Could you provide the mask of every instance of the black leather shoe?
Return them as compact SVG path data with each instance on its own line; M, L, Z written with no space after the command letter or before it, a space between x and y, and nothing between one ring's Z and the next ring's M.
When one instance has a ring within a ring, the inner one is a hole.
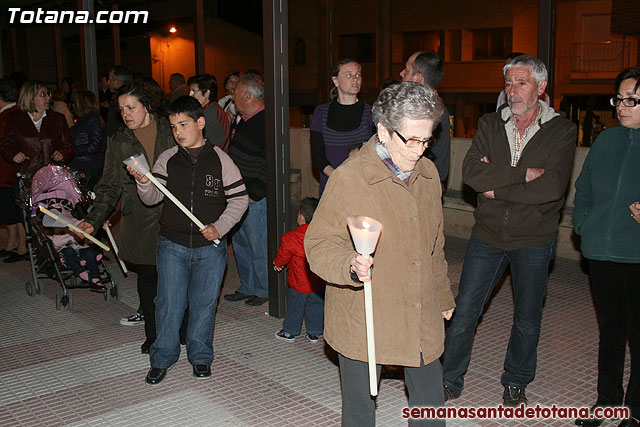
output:
M603 419L593 418L589 418L587 419L576 419L575 421L575 425L582 427L597 427L601 424L602 424L604 420ZM590 408L590 415L593 415L594 410L599 406L596 404Z
M16 252L12 250L8 250L2 249L4 250L0 250L0 258L4 258L9 256L13 254L16 254Z
M153 343L154 342L149 341L145 341L141 346L141 353L144 354L149 354L150 349Z
M13 263L21 261L28 261L29 259L29 254L27 251L26 253L21 255L17 253L10 254L10 255L6 257L3 261L5 263Z
M245 294L237 291L233 294L229 294L224 296L223 298L228 301L238 301L250 298L252 296L247 294Z
M575 425L582 427L597 427L602 424L603 420L601 419L597 419L593 418L595 419L576 419L575 421Z
M149 385L157 385L161 383L165 377L168 369L158 368L151 368L148 372L145 379L145 383Z
M250 306L259 306L263 304L269 300L269 298L264 298L256 296L252 296L252 297L246 300L245 303L246 304Z
M197 365L193 365L193 376L197 379L207 379L211 377L211 372L210 365L198 364Z
M523 388L512 386L505 386L503 396L503 407L518 407L522 404L527 405L528 401L525 392L525 388Z
M454 400L460 397L462 392L463 391L458 391L451 388L443 384L444 400L446 402L450 400Z
M640 426L640 424L637 420L633 418L629 418L629 419L624 420L620 423L618 427L636 427Z

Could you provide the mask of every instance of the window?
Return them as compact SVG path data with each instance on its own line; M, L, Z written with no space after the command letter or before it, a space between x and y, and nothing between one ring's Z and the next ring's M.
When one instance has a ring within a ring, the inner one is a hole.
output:
M415 52L420 51L432 51L437 53L442 57L442 52L440 51L441 45L441 40L442 36L441 31L424 31L420 32L408 32L403 34L404 39L403 44L403 58L406 59Z
M512 50L512 28L499 28L473 29L473 59L504 59Z
M305 41L301 38L297 37L294 44L294 65L305 65L307 61L306 45Z
M376 63L376 45L375 34L356 34L354 35L340 35L340 39L339 54L340 58L352 58L361 63Z

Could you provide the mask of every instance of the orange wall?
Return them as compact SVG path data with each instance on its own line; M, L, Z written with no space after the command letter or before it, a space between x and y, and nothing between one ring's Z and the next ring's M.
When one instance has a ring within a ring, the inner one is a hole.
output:
M152 77L158 82L165 92L169 92L169 79L172 73L181 73L187 78L195 74L195 58L192 28L186 27L180 27L178 32L174 34L164 35L152 34L150 37L150 46L152 62Z
M219 83L218 96L222 97L226 94L222 85L226 73L231 70L245 71L252 68L263 72L263 46L262 37L255 34L214 18L206 18L205 23L205 72L215 75ZM161 86L165 92L169 92L169 79L171 74L179 72L187 79L196 74L193 28L193 24L184 24L176 27L178 31L173 34L164 34L152 33L149 38L152 62L152 76Z

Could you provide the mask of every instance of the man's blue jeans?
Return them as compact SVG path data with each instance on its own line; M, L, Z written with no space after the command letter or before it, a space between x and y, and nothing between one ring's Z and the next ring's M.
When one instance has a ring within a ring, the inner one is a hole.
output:
M301 293L290 287L288 294L286 315L283 324L284 331L294 336L300 335L303 319L304 319L306 327L306 334L318 336L323 334L324 320L324 291L313 293Z
M189 318L186 336L186 343L188 359L191 364L211 365L213 358L213 330L217 301L226 264L226 241L222 240L220 244L196 248L190 248L180 245L160 236L158 243L157 267L158 271L158 293L155 301L157 337L150 351L151 368L169 368L178 360L180 352L180 343L179 332L187 305L189 309Z
M446 333L444 354L442 359L444 384L454 390L461 391L464 387L464 376L468 368L476 326L485 305L488 301L494 287L509 264L512 276L514 300L514 313L510 339L506 354L501 382L505 386L524 387L534 379L537 360L537 346L539 337L543 303L546 292L550 262L555 256L556 242L509 251L498 249L472 237L466 251L455 311Z
M241 285L238 292L263 298L268 298L268 267L269 263L267 257L267 211L266 196L257 202L250 202L245 216L241 221L240 226L232 237L233 247Z

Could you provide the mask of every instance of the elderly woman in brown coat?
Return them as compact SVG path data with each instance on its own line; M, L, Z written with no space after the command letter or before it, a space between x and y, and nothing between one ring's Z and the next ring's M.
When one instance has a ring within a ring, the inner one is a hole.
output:
M450 318L455 305L451 291L444 254L443 221L439 175L433 163L421 154L433 142L432 133L443 114L444 105L438 96L426 86L418 83L406 82L391 86L382 91L373 107L373 115L378 131L355 157L348 160L332 174L305 238L305 249L312 270L327 281L325 317L325 341L339 353L342 390L342 426L375 426L375 403L369 394L363 291L362 282L370 279L368 271L371 266L376 353L377 363L404 366L410 407L443 406L442 373L439 359L444 347L444 318ZM355 252L345 220L351 215L364 215L378 220L384 226L373 258L367 260Z

